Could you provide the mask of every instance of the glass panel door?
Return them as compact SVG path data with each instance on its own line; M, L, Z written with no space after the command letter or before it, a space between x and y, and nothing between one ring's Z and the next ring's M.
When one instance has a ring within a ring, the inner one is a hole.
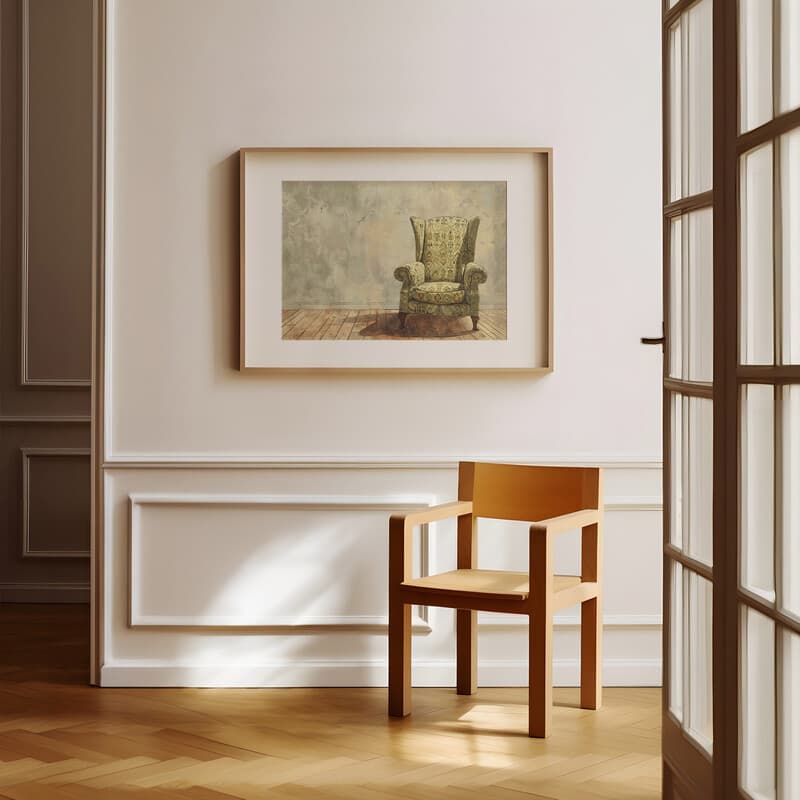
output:
M800 0L663 0L664 208L664 308L666 356L664 366L664 637L663 796L669 800L798 800L800 796L800 172Z
M740 504L737 581L732 602L738 606L739 667L741 678L737 693L739 764L736 786L738 796L762 800L791 800L800 797L800 731L798 659L800 652L800 514L797 500L800 472L800 194L800 0L738 0L740 129L735 148L738 174L739 356L736 371L739 413Z
M712 518L713 507L714 353L714 214L712 189L713 151L712 0L665 2L663 31L665 143L664 185L665 345L664 382L665 471L664 596L665 636L664 797L690 797L690 787L701 787L711 797L714 746L713 615L714 592Z

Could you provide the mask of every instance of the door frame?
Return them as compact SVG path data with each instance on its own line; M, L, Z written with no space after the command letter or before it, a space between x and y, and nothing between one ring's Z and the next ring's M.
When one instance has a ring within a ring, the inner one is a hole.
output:
M104 659L103 610L105 589L104 542L103 466L105 447L105 340L106 286L105 273L107 238L106 233L107 67L108 0L93 0L93 133L92 218L93 222L92 289L91 454L90 609L90 643L89 664L90 684L99 686Z

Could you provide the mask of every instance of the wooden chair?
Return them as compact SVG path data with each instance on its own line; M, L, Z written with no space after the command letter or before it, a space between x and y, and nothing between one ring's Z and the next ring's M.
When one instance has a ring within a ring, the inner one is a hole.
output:
M475 692L477 674L476 619L478 610L528 615L529 624L529 737L547 737L552 705L552 636L554 612L581 602L581 708L596 709L601 705L601 644L602 472L597 468L528 466L464 462L459 464L458 501L390 518L389 532L389 715L402 718L411 712L411 604L457 608L457 693L468 695ZM477 548L476 522L479 517L530 522L529 573L476 570ZM415 525L457 517L457 570L420 578L412 578L412 532ZM553 575L553 543L557 534L582 528L581 576Z

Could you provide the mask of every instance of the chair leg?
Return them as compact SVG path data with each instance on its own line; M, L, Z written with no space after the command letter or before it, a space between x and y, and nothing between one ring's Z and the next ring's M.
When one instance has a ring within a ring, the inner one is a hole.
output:
M411 711L411 605L391 601L389 607L389 613L388 694L388 712L390 716L401 717L409 715Z
M457 610L456 614L457 676L457 695L471 695L477 690L477 612L467 610Z
M552 710L552 615L540 611L529 614L529 737L545 738L548 734Z
M473 331L477 331L478 329L479 316L475 315L471 317L473 325Z
M398 313L399 319L399 325L400 329L405 329L406 325L406 322L407 312L400 312Z
M602 701L602 607L598 597L584 601L581 605L581 676L580 707L586 709L597 709L601 707Z

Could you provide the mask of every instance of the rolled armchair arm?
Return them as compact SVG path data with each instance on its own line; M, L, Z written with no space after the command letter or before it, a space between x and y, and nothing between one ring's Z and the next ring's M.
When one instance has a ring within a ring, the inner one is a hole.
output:
M479 284L485 283L487 279L487 274L484 268L473 262L469 262L464 269L464 283L467 290L472 291L476 290Z
M425 274L425 266L420 262L414 262L401 265L396 268L394 272L394 277L403 283L403 289L408 289L424 282Z

